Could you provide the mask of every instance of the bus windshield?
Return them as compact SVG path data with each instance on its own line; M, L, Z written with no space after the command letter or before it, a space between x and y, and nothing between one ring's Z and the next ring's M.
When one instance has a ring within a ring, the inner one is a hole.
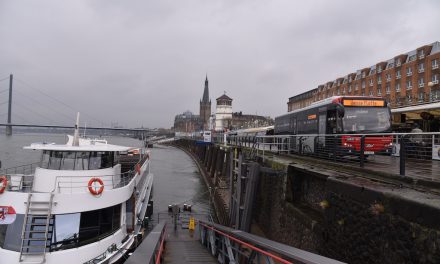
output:
M376 133L385 132L389 131L391 126L389 109L385 107L345 107L345 111L343 119L343 127L344 133L355 133L370 132Z

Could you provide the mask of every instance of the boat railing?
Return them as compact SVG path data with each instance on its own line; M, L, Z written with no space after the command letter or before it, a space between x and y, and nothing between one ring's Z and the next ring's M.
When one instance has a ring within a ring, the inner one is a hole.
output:
M2 169L0 169L0 175L15 174L30 175L34 173L36 168L39 166L40 162L34 162L36 163L27 164L13 167Z
M92 187L90 182L92 178L99 178L103 184L104 190L115 189L121 188L129 184L133 178L137 175L137 171L129 171L124 173L119 174L107 175L102 175L94 177L90 176L57 176L55 188L52 192L61 193L75 193L88 192L90 186Z
M115 189L121 188L129 184L140 172L140 167L146 159L142 159L140 162L136 163L132 170L118 174L114 174L94 176L86 176L70 175L56 176L54 189L47 192L66 193L75 193L88 191L89 187L89 181L93 178L98 178L103 182L104 190ZM33 191L34 177L34 173L35 169L38 165L38 163L34 163L32 164L5 169L1 171L0 176L5 176L7 181L6 186L6 191L29 193ZM149 172L149 163L145 171Z

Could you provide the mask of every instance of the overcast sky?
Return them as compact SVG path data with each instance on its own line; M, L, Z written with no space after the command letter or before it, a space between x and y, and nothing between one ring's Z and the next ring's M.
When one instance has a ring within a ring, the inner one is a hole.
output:
M276 116L286 112L288 98L346 74L436 41L440 41L440 1L352 1L324 0L320 1L234 0L227 1L205 0L115 1L111 0L33 1L0 0L0 80L14 73L14 90L13 121L19 123L29 122L38 123L65 124L73 122L76 110L81 112L81 120L91 125L116 123L130 127L172 127L175 114L189 110L198 114L206 72L208 74L212 111L215 112L215 99L225 92L233 99L233 110L253 114ZM8 80L0 81L0 120L6 120L6 102Z

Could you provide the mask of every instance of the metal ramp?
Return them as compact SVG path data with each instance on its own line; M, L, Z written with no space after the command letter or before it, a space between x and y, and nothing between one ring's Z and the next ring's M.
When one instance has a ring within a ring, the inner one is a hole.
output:
M53 201L53 193L30 193L28 197L22 231L22 240L20 252L19 262L26 263L45 263L46 251L52 239L53 229L53 220L51 216Z

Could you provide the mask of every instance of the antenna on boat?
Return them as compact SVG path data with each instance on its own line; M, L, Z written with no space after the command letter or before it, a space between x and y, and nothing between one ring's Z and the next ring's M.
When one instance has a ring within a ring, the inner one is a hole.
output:
M78 111L77 116L76 122L75 126L74 135L72 143L72 146L79 146L79 118L80 114Z

